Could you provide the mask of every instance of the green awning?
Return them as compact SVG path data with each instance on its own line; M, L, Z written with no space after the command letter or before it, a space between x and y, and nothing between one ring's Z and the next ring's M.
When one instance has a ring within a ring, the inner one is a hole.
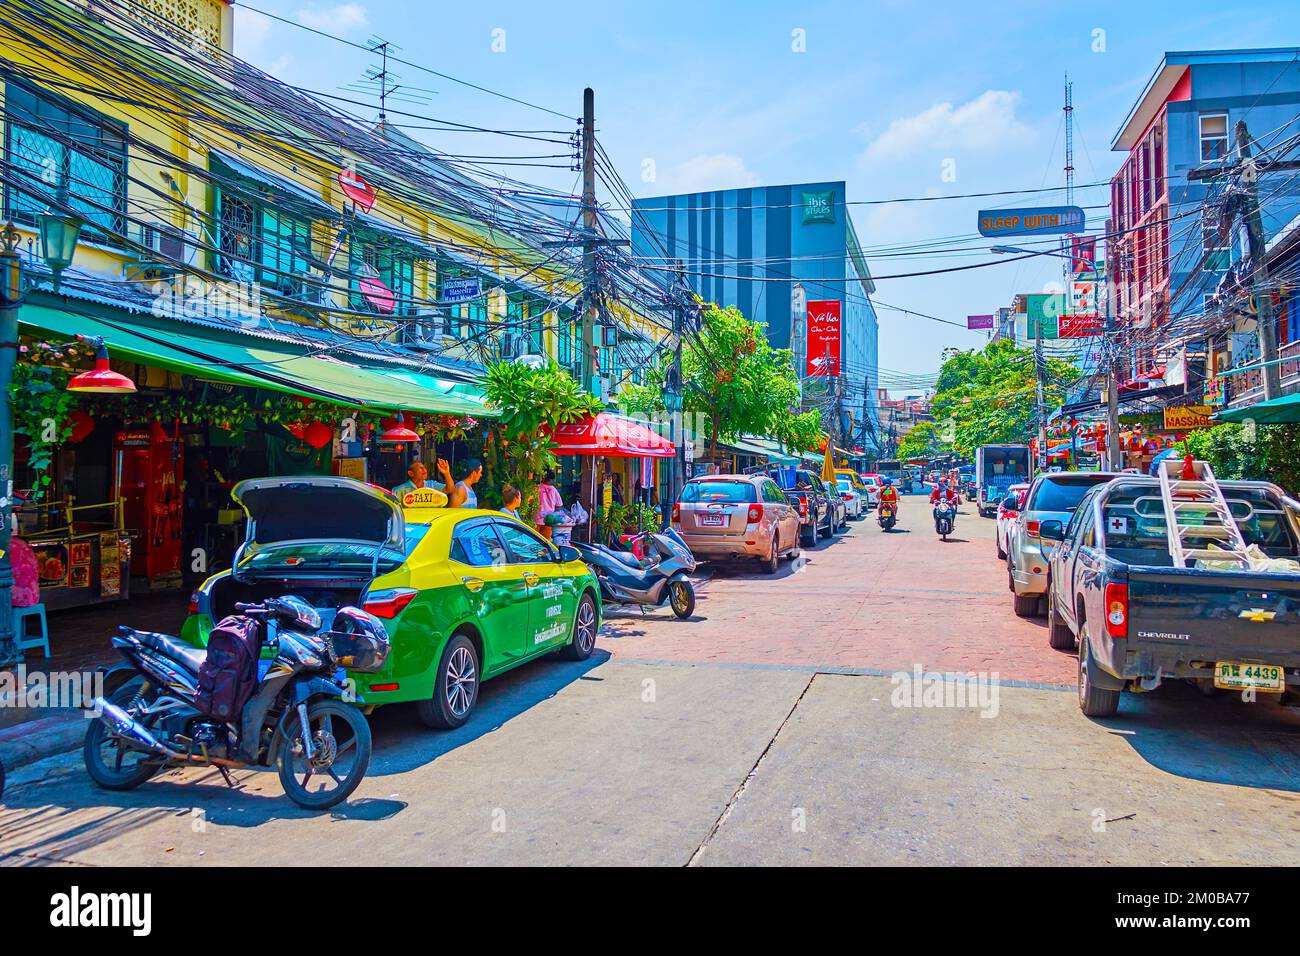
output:
M20 323L29 330L66 339L81 335L103 338L113 356L203 379L286 392L359 408L494 417L497 413L486 407L476 387L418 372L362 365L352 358L322 350L310 350L231 332L186 326L142 316L114 319L28 304L19 311Z
M1252 420L1259 424L1275 424L1300 422L1300 392L1278 397L1268 401L1256 403L1252 405L1229 409L1215 415L1215 422L1241 422Z

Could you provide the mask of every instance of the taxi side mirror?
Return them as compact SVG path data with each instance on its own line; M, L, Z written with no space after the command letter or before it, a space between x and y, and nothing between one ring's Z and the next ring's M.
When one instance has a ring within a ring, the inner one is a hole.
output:
M574 546L562 544L558 546L559 558L559 562L567 563L581 560L581 553Z

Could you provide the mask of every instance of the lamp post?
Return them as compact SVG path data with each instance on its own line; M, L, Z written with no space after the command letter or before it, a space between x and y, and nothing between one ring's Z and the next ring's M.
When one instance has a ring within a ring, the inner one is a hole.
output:
M23 267L18 250L21 235L10 221L0 232L0 666L21 662L21 652L17 647L12 606L13 575L11 557L14 482L13 477L14 438L11 392L19 345L19 310L23 301ZM47 209L36 217L43 258L51 270L56 291L62 272L73 262L82 223L76 216ZM60 188L55 204L62 209L68 206L67 188ZM106 368L107 355L99 344Z
M18 311L22 301L22 263L18 248L21 236L12 223L8 223L0 233L0 667L21 662L21 654L16 645L12 608L13 573L10 556L13 483L13 420L10 395L18 348Z

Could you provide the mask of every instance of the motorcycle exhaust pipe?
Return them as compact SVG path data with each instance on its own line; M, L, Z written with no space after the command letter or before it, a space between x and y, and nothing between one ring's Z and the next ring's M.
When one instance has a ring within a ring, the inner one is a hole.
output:
M134 748L143 750L161 757L176 758L184 756L172 751L154 737L147 728L132 717L124 710L102 698L96 698L95 703L100 709L100 720L105 723L113 735Z

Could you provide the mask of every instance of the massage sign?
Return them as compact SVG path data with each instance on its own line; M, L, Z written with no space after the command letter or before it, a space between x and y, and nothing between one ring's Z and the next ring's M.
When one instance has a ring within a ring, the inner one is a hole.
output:
M810 300L807 304L807 323L806 376L839 375L841 360L841 302L837 300Z

